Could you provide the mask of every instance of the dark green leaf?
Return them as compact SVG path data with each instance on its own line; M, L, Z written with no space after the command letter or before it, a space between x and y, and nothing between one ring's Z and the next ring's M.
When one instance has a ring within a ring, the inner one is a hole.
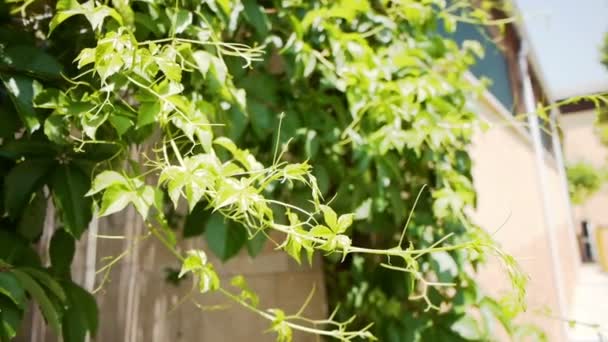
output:
M206 228L205 237L209 247L221 260L225 261L236 255L241 248L247 241L247 232L242 226L229 224L219 213L212 214L207 223Z
M201 235L205 232L206 223L211 213L202 202L199 202L188 215L185 222L184 227L183 236L187 238L196 236Z
M247 240L246 246L247 248L248 254L253 257L257 256L263 249L267 241L267 237L265 232L260 231L253 237Z
M38 141L26 139L19 139L21 140L11 141L0 146L0 156L16 160L24 158L27 159L31 158L46 159L50 162L51 160L55 158L55 154L58 152L53 144L50 144L46 141Z
M266 37L268 33L270 26L268 19L262 7L258 5L257 0L243 0L244 9L245 17L249 23L253 26L260 37Z
M34 195L32 199L24 211L20 219L18 226L18 231L22 236L31 241L36 239L41 233L43 229L45 217L46 217L47 201L42 191L37 191Z
M17 112L19 115L21 120L27 128L30 133L36 131L40 126L39 119L33 107L33 99L36 92L37 82L32 78L20 75L14 75L12 76L0 76L9 94Z
M133 121L129 118L125 116L117 115L110 115L109 120L110 124L115 128L117 133L119 137L126 133L133 125Z
M51 267L56 274L61 275L70 275L70 268L75 252L75 238L63 229L59 229L54 233L49 246L49 255L51 263Z
M13 339L21 328L22 324L21 324L23 313L23 311L7 298L0 297L0 341L5 342L13 341Z
M28 267L24 267L19 269L26 273L42 285L62 303L66 301L66 295L63 289L57 281L45 270L44 271L40 269Z
M31 247L30 242L15 233L0 228L0 260L15 266L25 266L40 267L40 259L38 253Z
M5 182L5 194L4 192L5 207L11 217L18 217L29 201L33 192L40 188L44 181L52 165L50 161L42 161L26 160L13 168L6 177Z
M65 342L84 342L87 331L93 336L95 335L98 327L98 311L97 304L94 297L84 289L75 284L70 282L64 284L68 300L68 306L63 319L63 327L62 331Z
M0 66L5 66L16 71L25 72L37 77L48 77L59 78L62 68L55 58L37 47L29 45L16 45L14 46L7 46L5 50L0 49Z
M0 138L13 138L15 133L20 127L20 122L19 118L17 114L10 103L6 103L0 104L0 122L2 122L2 125L0 125Z
M139 128L154 123L156 120L157 115L159 115L161 109L161 105L159 101L154 102L145 102L141 104L139 110L138 109L137 128Z
M82 171L78 168L72 165L66 165L56 169L52 178L52 186L54 199L57 207L61 212L62 221L66 230L78 239L85 230L92 216L91 207L91 199L85 195L89 189L91 182L90 178Z
M273 130L273 113L264 105L256 101L248 101L248 109L251 116L251 124L253 128L254 132L259 139L263 139L267 137Z
M42 313L52 330L57 334L60 330L59 314L56 310L51 301L41 286L29 275L24 272L16 269L9 271L14 275L25 290L29 293L39 306Z
M0 272L0 293L6 296L16 305L20 308L24 308L26 303L25 293L22 287L15 276L9 272Z

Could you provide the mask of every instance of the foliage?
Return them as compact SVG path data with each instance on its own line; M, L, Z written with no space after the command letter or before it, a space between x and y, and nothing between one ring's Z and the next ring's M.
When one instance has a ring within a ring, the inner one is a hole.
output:
M133 205L146 222L149 231L183 263L179 276L191 275L199 292L217 291L267 320L280 341L290 341L294 329L340 339L421 340L477 340L492 337L491 323L498 319L514 337L525 332L512 322L523 306L525 280L514 259L500 250L487 233L473 223L465 212L476 204L467 148L478 121L466 104L479 90L465 80L464 73L483 51L474 40L459 45L438 31L438 24L455 31L459 21L481 22L489 18L492 1L473 8L467 1L341 1L255 0L104 2L53 1L13 1L2 8L0 35L1 112L0 154L2 253L1 291L2 341L14 336L29 295L38 305L49 324L67 340L82 341L86 333L95 334L97 315L93 297L70 280L69 267L73 257L75 240L81 237L93 215L107 216ZM303 255L309 260L316 250L326 254L331 305L344 304L327 319L316 321L275 308L264 311L243 277L234 278L230 287L221 283L203 250L179 251L174 219L187 206L183 236L205 236L211 251L225 261L245 246L252 256L260 251L270 230L285 236L278 246L300 263ZM503 263L517 292L507 300L495 300L483 294L475 279L474 269L489 255L496 255ZM54 225L50 248L36 251L47 212ZM50 266L39 258L49 252Z
M582 204L599 190L605 181L606 177L605 171L599 169L588 163L581 162L567 166L567 176L569 184L569 190L571 199L574 204Z

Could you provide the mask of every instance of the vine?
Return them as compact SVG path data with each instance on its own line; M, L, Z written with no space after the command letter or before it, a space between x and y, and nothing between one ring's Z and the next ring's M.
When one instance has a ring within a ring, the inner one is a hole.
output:
M199 292L215 291L268 320L279 341L290 341L293 329L347 341L358 339L407 340L409 336L425 340L476 339L491 335L487 321L475 321L466 311L479 310L498 319L511 335L519 332L512 319L524 308L526 278L513 258L502 251L487 233L470 221L466 210L476 204L466 149L478 121L466 103L482 89L465 80L465 71L483 52L478 42L468 41L460 46L437 31L438 23L453 33L460 21L504 25L489 18L492 2L483 1L480 8L467 2L421 1L256 1L252 0L113 2L61 0L56 2L16 1L9 15L3 11L0 44L2 96L12 102L2 102L0 155L2 183L1 232L13 247L1 250L0 303L2 341L15 337L28 295L36 301L49 325L67 341L80 341L97 330L95 298L72 282L69 272L77 239L83 234L94 212L100 217L120 212L131 204L145 221L148 232L139 239L154 237L183 264L178 276L191 275ZM206 229L237 234L229 251L219 251L212 242L208 248L226 260L246 245L251 254L258 253L272 230L284 237L277 245L298 262L318 251L327 255L328 277L337 276L337 282L329 281L333 313L326 320L313 320L275 308L263 309L243 277L232 278L231 287L221 283L204 250L180 251L172 217L184 209L188 217L203 220L188 234L199 235ZM489 254L500 258L516 291L511 301L498 301L484 295L475 280L474 270ZM50 266L46 265L32 247L42 234L44 216L52 200L58 220L49 249ZM97 270L105 275L124 253ZM143 164L134 154L145 157Z

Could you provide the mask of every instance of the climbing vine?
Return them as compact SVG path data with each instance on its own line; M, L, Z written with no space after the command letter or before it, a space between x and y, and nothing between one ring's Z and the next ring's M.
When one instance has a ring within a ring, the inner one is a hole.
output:
M191 275L199 292L215 291L268 320L279 341L290 341L293 329L342 340L477 340L492 337L492 321L499 320L510 335L518 336L530 330L513 324L513 319L524 308L525 278L514 259L500 250L489 234L473 223L466 211L476 205L467 148L479 122L468 104L482 89L466 81L465 72L483 52L475 40L458 44L448 35L456 30L459 22L500 24L488 14L495 4L485 0L476 7L465 1L320 1L277 0L137 1L31 1L4 2L1 7L0 48L1 107L0 146L0 235L0 300L1 340L14 338L30 298L38 305L48 324L67 341L81 341L97 329L97 311L94 297L71 280L70 269L76 243L92 219L118 213L131 204L143 218L149 234L171 251L182 266L178 276ZM316 321L275 308L261 309L258 298L240 275L227 284L221 282L206 254L210 251L226 261L245 246L252 256L260 252L271 231L284 239L276 244L297 261L310 260L316 251L326 255L326 276L333 313L328 319ZM500 258L516 291L501 301L484 295L475 278L475 268L491 254ZM181 236L206 236L209 250L182 251L177 243ZM49 250L35 250L48 214L56 221ZM187 216L183 229L170 220L177 212Z

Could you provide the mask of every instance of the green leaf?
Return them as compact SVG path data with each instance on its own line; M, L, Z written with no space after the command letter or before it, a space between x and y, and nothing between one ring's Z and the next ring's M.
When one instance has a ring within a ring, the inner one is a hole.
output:
M248 253L251 257L255 257L256 256L263 250L266 243L268 239L266 234L262 231L258 231L253 237L248 239L246 245L246 246Z
M108 112L98 113L97 114L93 113L87 112L82 114L81 119L81 124L84 132L87 136L93 140L95 140L95 135L98 128L108 119L109 114Z
M353 222L354 214L343 214L345 215L341 215L338 219L337 225L338 229L338 230L335 232L339 234L344 232L351 226Z
M99 192L111 186L117 185L121 185L128 186L128 180L124 176L119 173L115 171L103 171L94 178L92 186L90 190L86 194L86 196L90 196Z
M0 264L8 263L17 266L22 266L24 265L36 267L40 267L40 258L37 252L32 247L29 242L15 233L4 229L0 229Z
M137 124L137 129L147 125L154 123L156 120L157 115L159 115L161 111L161 105L159 101L153 102L143 102L140 106L138 111Z
M62 303L66 301L66 297L65 293L63 289L57 281L50 275L45 271L29 267L24 267L19 269L28 274L39 283L45 287L51 293L61 301Z
M0 272L0 293L6 296L18 307L22 309L25 307L26 302L26 298L25 293L23 288L16 278L12 273L8 272Z
M50 327L55 333L59 333L61 328L59 318L59 314L46 294L43 288L28 274L18 269L12 269L10 272L14 275L25 290L29 293L39 306L42 313Z
M125 116L119 115L111 115L108 119L111 125L115 128L118 135L120 137L126 133L134 124L132 120L129 118Z
M22 75L4 76L0 75L0 79L2 80L5 87L8 92L17 112L19 115L21 120L27 128L30 134L40 128L40 122L33 106L33 101L38 85L36 81L32 78Z
M250 289L245 279L241 274L232 278L230 282L232 286L239 288L242 292L238 295L242 301L248 301L253 307L257 307L259 303L259 298L257 294Z
M136 190L136 194L132 200L133 204L143 219L147 219L150 207L154 206L156 197L155 189L150 186L144 186Z
M117 185L108 188L104 193L102 199L101 207L99 212L99 216L107 216L122 210L134 199L135 195L132 191L123 186Z
M172 60L169 60L165 58L157 58L156 61L158 66L165 75L169 80L177 82L181 82L182 73L180 65L176 63Z
M247 231L241 226L228 224L220 213L213 213L207 223L205 237L210 250L223 261L225 261L236 255L241 248L247 241Z
M202 202L196 203L196 205L188 215L185 222L184 226L183 235L186 238L202 235L205 231L205 223L210 218L211 213Z
M187 256L184 260L178 277L180 278L187 273L195 271L202 269L206 266L207 262L207 257L204 251L200 250L190 250L186 252Z
M56 27L71 17L77 15L84 15L92 26L93 30L96 30L100 28L105 18L110 17L114 18L118 23L122 25L122 17L113 9L107 6L95 4L94 0L90 0L82 4L70 3L71 7L68 9L58 11L49 23L49 35L53 32ZM58 8L59 10L59 3Z
M69 133L67 117L63 115L50 115L44 122L44 131L45 135L49 138L49 140L59 145L64 145L69 144Z
M38 141L27 139L18 139L20 140L4 142L0 147L0 156L11 159L16 161L23 160L27 161L27 159L37 159L37 162L51 162L51 159L55 159L55 155L59 152L56 146L45 141Z
M257 0L243 0L244 11L246 20L254 27L259 37L266 37L268 34L270 28L270 24L266 15L264 11L263 12L263 7L259 6Z
M8 299L0 296L0 341L5 342L13 341L13 339L22 326L22 321L23 311Z
M251 124L253 128L254 132L259 139L263 139L273 132L273 119L272 112L264 105L256 101L248 101L248 105L249 112L251 116Z
M451 282L457 276L459 271L458 266L455 261L450 254L444 251L439 251L430 254L432 265L435 271L440 282Z
M31 241L39 237L43 230L45 217L46 217L47 201L42 191L37 191L32 198L32 199L24 211L20 219L17 230L20 235Z
M284 249L289 255L295 259L298 264L301 264L301 257L302 243L301 238L292 236L293 235L289 235L287 238L284 248Z
M81 342L85 341L87 330L92 337L95 335L98 327L98 310L96 301L94 297L84 289L77 285L71 282L65 284L68 301L67 309L63 318L62 330L62 334L65 342Z
M320 208L323 214L325 222L326 222L327 226L335 232L338 232L338 226L337 215L331 207L324 205L320 205Z
M461 318L451 326L451 330L457 333L462 337L468 340L480 340L483 336L482 332L477 321L473 317L469 316L464 316Z
M63 229L58 229L53 235L50 242L49 251L49 255L51 263L51 267L57 275L70 275L70 268L75 252L75 238Z
M77 239L79 238L86 229L92 217L92 213L91 208L92 202L90 198L86 196L89 186L91 182L89 177L77 167L73 165L66 165L56 169L53 175L52 182L53 196L55 201L56 207L60 210L65 229Z
M52 56L45 52L40 48L29 45L15 45L13 46L7 46L4 51L0 51L0 66L5 66L16 71L28 73L38 77L46 77L59 78L62 70L61 64ZM23 57L27 55L27 59Z
M5 203L5 207L11 217L18 217L31 198L31 194L37 190L43 183L52 165L50 161L28 160L16 165L8 174L5 179L4 197Z
M0 138L13 138L15 133L21 126L19 118L17 114L13 108L12 104L6 103L0 104L0 122L2 122L2 125L0 125Z
M192 24L193 17L192 12L179 8L177 12L172 14L172 20L174 20L174 31L177 35L183 32Z
M211 61L214 56L207 52L203 50L199 50L192 53L192 56L197 66L199 71L204 78L207 74L211 65Z
M292 342L292 330L285 320L285 315L283 311L279 309L269 309L270 312L275 315L271 326L271 330L277 333L277 342Z
M310 230L310 234L316 237L319 237L324 239L328 239L333 238L336 234L329 228L325 226L321 225L317 225Z

